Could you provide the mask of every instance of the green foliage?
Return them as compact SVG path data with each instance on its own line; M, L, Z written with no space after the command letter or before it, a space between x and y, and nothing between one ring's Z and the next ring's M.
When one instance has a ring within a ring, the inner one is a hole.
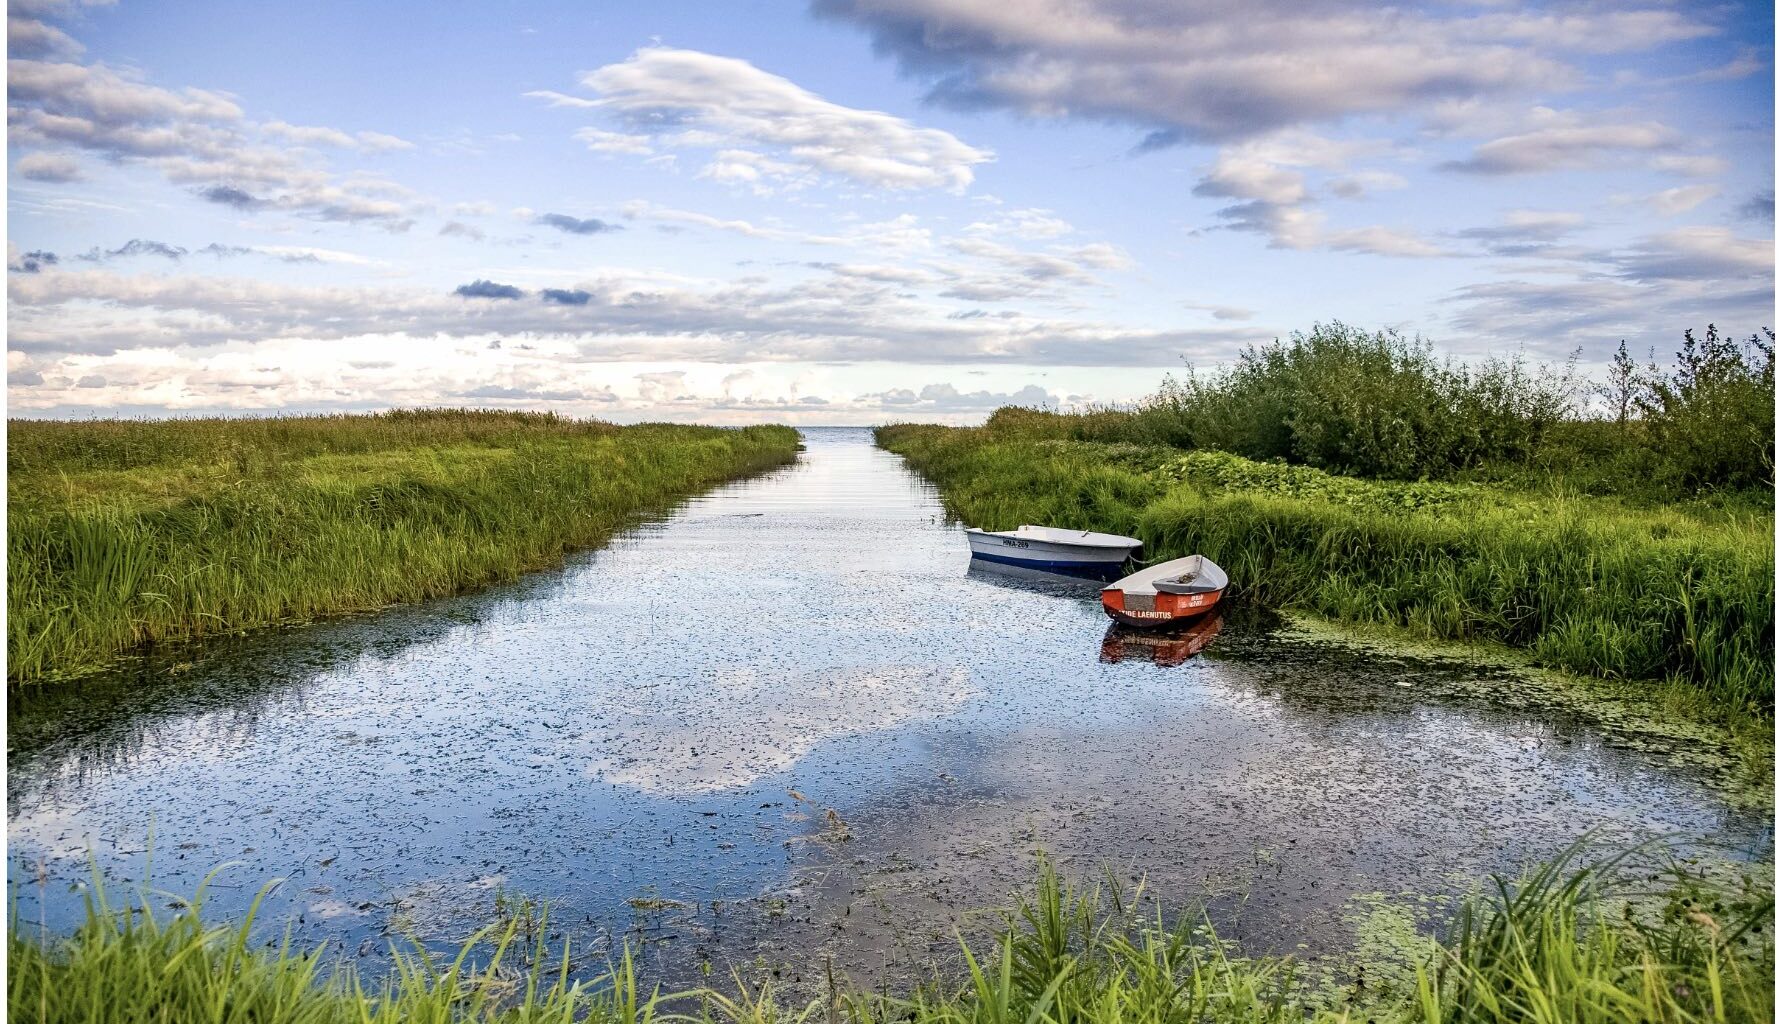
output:
M1191 375L1183 382L1169 380L1140 413L1176 424L1170 435L1180 447L1215 448L1257 459L1280 459L1357 475L1412 479L1448 474L1494 459L1523 460L1538 448L1550 426L1562 418L1574 398L1575 384L1572 373L1529 368L1522 358L1488 361L1475 368L1435 360L1430 344L1389 331L1370 333L1332 322L1284 340L1245 349L1234 366L1212 379Z
M203 889L169 918L157 917L147 893L125 908L112 907L96 879L83 925L66 940L33 935L14 917L8 938L8 1019L21 1024L86 1024L99 1021L240 1024L527 1024L546 1021L648 1024L661 1017L659 996L640 997L629 957L599 979L573 981L569 947L553 950L545 944L546 919L530 918L537 936L530 944L518 941L521 917L473 935L450 962L441 962L419 944L392 948L393 969L381 978L364 978L350 966L324 960L323 950L295 948L288 932L276 944L257 942L255 916L264 893L239 925L209 925L202 918Z
M391 974L376 980L290 944L256 942L253 915L235 927L205 925L199 897L166 920L156 918L146 895L130 908L111 908L98 887L83 926L66 939L35 936L15 920L9 935L8 1018L45 1024L106 1020L284 1024L583 1021L593 1024L780 1024L822 1019L860 1024L1292 1024L1366 1020L1389 1024L1635 1024L1771 1021L1774 961L1771 879L1634 852L1583 864L1576 848L1516 879L1495 878L1432 934L1373 954L1390 962L1364 963L1359 977L1317 981L1292 958L1250 958L1216 933L1202 913L1144 914L1142 885L1069 886L1046 862L1031 890L1008 911L1006 930L988 946L961 945L962 979L942 978L903 994L833 990L804 1006L784 1006L770 988L704 989L669 995L640 992L629 957L589 983L571 981L571 950L548 948L544 918L528 914L539 938L521 942L518 917L472 937L448 964L418 948L396 948Z
M1390 624L1433 639L1489 639L1527 650L1543 664L1607 678L1679 681L1700 689L1729 717L1768 714L1773 710L1774 562L1772 513L1632 507L1613 499L1512 490L1485 484L1365 481L1300 466L1256 462L1225 453L1132 448L1119 458L1097 458L1091 442L1005 440L994 427L890 426L878 430L878 441L937 484L952 516L988 529L1008 529L1025 522L1126 533L1143 539L1146 559L1205 553L1229 570L1236 599L1309 610L1348 622Z
M1687 331L1674 369L1666 374L1652 366L1634 400L1644 415L1651 447L1663 455L1658 468L1668 482L1682 488L1772 486L1774 458L1774 333L1770 330L1739 343L1708 325L1704 339L1696 341L1693 331Z
M714 483L790 461L798 436L788 427L725 429L654 424L624 427L545 415L437 410L362 416L242 420L13 422L9 425L8 672L13 683L72 678L93 672L138 646L449 595L555 564L571 549L600 543L618 529Z
M1253 459L1312 466L1347 475L1395 479L1484 479L1665 501L1706 493L1743 492L1736 500L1772 507L1774 381L1772 332L1735 342L1709 326L1702 341L1688 330L1671 370L1636 366L1622 341L1603 382L1584 387L1571 366L1533 366L1520 356L1468 366L1436 359L1428 343L1389 331L1368 333L1336 322L1242 351L1235 364L1214 375L1166 378L1158 392L1130 409L1096 408L1073 414L1014 408L996 410L984 427L1007 440L1062 440L1225 451ZM1606 403L1606 418L1596 418L1575 400L1588 390Z

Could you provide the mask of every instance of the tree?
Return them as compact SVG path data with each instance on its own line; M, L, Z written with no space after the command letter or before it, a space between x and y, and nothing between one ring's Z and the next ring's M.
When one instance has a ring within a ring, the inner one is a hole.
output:
M1636 363L1629 354L1626 342L1622 339L1609 367L1606 381L1595 390L1604 398L1615 415L1615 422L1623 427L1627 422L1634 406L1638 399L1642 383Z

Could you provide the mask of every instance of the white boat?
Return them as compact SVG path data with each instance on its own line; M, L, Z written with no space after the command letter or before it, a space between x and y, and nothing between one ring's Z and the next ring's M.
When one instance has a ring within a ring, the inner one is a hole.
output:
M1126 561L1142 545L1139 539L1124 536L1023 524L1015 531L989 532L976 528L966 529L966 535L973 558L1052 573L1107 579L1117 578Z

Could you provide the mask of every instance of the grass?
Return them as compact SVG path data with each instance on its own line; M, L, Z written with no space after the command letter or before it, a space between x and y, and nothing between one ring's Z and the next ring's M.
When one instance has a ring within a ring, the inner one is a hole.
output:
M1701 694L1713 713L1728 720L1771 721L1774 690L1774 528L1771 507L1697 502L1653 506L1550 489L1509 491L1498 484L1362 480L1302 466L1255 462L1227 453L1108 441L1078 441L1033 433L1017 418L972 429L900 424L878 429L877 441L941 488L949 514L986 529L1008 529L1025 522L1116 532L1141 537L1148 560L1203 552L1229 570L1236 599L1299 608L1350 623L1388 624L1434 640L1491 640L1528 651L1538 663L1610 679L1647 680Z
M799 438L789 427L720 428L650 424L627 427L527 413L429 410L358 416L75 422L8 422L8 678L11 685L66 680L94 673L143 646L450 595L557 564L566 552L600 543L617 531L719 482L783 464L794 458Z
M1110 883L1073 889L1045 865L997 941L974 949L960 941L961 972L902 993L863 994L838 987L805 1006L783 1005L769 986L751 987L737 974L729 987L680 993L642 992L628 956L598 979L575 981L571 949L546 944L547 924L529 911L474 936L450 962L440 962L417 946L395 948L393 970L376 978L283 940L261 942L251 916L234 926L204 924L201 894L166 919L156 918L146 894L126 909L113 908L98 885L88 898L86 922L69 938L45 938L14 920L9 934L8 1008L14 1022L166 1021L330 1024L334 1022L588 1021L597 1024L652 1024L656 1021L863 1024L1189 1024L1368 1021L1384 1024L1487 1022L1674 1024L1771 1020L1774 994L1771 880L1710 870L1638 851L1584 863L1578 847L1514 880L1497 878L1467 899L1440 928L1341 982L1320 981L1292 958L1247 958L1217 935L1201 915L1145 915L1136 891Z

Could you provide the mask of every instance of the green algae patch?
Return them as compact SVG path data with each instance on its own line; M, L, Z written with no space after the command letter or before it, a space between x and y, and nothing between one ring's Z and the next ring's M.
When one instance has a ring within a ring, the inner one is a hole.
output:
M1497 709L1510 709L1583 727L1569 730L1576 739L1639 752L1654 762L1708 784L1732 805L1744 809L1773 808L1774 741L1771 721L1744 718L1727 721L1695 689L1677 681L1633 681L1602 679L1540 666L1528 652L1485 641L1444 641L1415 635L1404 629L1376 624L1346 624L1300 610L1286 610L1268 636L1278 644L1301 644L1316 650L1342 649L1368 659L1389 659L1404 663L1397 685L1425 691L1431 697Z

